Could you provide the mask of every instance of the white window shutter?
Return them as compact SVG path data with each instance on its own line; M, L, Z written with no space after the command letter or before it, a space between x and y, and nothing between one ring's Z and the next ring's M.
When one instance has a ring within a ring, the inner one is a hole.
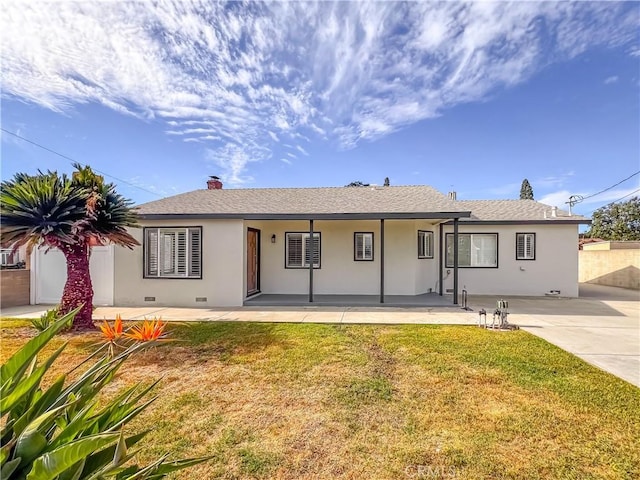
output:
M158 267L159 263L158 258L158 229L146 229L147 239L145 253L146 258L145 260L146 272L146 276L158 276Z
M355 241L355 249L356 247L355 258L358 260L363 260L365 257L364 239L364 235L360 233L356 234Z
M176 273L181 276L187 275L187 231L178 231L177 234L176 261Z
M302 234L287 234L287 266L292 267L299 267L303 266L302 257L303 257L302 248Z
M313 253L313 266L318 268L320 259L320 239L318 234L314 234L313 243L314 252ZM309 266L310 258L310 246L309 235L305 235L305 259L304 266Z
M189 229L189 270L188 275L192 277L200 277L202 273L201 264L202 261L201 256L201 230L193 228L194 229Z

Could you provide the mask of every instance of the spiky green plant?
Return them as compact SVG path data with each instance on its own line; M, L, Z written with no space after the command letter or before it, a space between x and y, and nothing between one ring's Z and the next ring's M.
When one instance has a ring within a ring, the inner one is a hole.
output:
M4 480L75 480L102 479L133 480L163 478L166 474L203 462L209 458L196 458L169 462L167 454L148 465L138 465L135 461L136 446L147 432L131 434L125 432L126 425L152 403L155 398L143 400L157 383L144 388L139 384L128 389L109 402L98 405L96 397L105 386L114 379L115 374L126 360L137 351L145 347L149 343L135 343L113 358L102 348L83 363L94 362L72 382L67 382L66 375L61 375L46 389L41 388L41 380L67 345L62 345L42 363L37 363L37 355L80 309L76 309L58 320L28 342L0 368L0 408L3 426L0 432L0 477Z
M130 248L139 244L127 231L127 227L137 227L137 220L131 202L116 192L114 184L105 182L103 177L94 173L90 167L74 163L75 171L71 177L51 171L34 175L19 173L11 180L2 182L0 193L0 243L3 248L11 247L16 249L25 244L29 251L34 247L57 248L65 255L67 266L67 277L60 305L60 312L64 314L78 307L83 306L74 320L74 329L93 329L92 314L93 292L89 267L91 247L112 243Z

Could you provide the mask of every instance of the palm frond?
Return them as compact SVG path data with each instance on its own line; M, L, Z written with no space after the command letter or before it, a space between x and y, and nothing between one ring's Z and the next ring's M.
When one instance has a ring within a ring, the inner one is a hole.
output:
M75 164L76 169L71 178L50 171L46 173L39 172L33 176L23 173L16 174L13 180L2 182L0 196L0 245L17 247L27 244L30 248L42 242L50 246L58 246L62 244L85 243L91 245L113 243L131 248L139 244L127 231L127 227L138 227L136 214L132 209L132 202L116 192L114 183L105 183L102 176L95 174L90 167Z
M0 245L6 246L32 245L40 241L51 244L62 243L74 243L77 232L87 225L85 202L86 192L82 189L74 187L66 175L59 176L55 171L44 173L40 172L33 176L22 173L16 174L13 180L2 182L0 189Z

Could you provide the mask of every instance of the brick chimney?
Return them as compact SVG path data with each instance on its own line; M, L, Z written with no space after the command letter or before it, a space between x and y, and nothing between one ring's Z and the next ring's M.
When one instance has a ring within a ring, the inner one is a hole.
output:
M210 178L207 182L207 187L209 190L213 190L222 189L223 187L223 183L221 182L219 177L215 176L210 176Z

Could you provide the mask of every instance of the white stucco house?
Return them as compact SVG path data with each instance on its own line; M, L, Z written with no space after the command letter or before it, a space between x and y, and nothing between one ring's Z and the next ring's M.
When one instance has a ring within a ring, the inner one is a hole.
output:
M568 297L578 296L578 226L590 221L531 200L459 201L428 186L385 186L316 188L227 189L214 177L206 188L143 204L138 209L142 228L132 230L142 247L131 250L115 247L113 299L117 306L178 306L223 307L250 304L301 304L337 301L376 304L427 304L434 302L456 303L463 288L470 294L521 295L539 296L552 291Z

